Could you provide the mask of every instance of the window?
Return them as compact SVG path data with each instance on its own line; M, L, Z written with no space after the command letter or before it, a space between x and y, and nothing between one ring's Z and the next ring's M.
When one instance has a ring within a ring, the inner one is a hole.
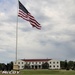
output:
M51 65L50 66L51 68Z
M51 65L51 62L50 63Z
M58 64L57 67L59 67Z
M23 65L23 62L22 63Z
M31 64L31 62L28 63Z
M37 65L37 62L36 63Z
M59 63L58 61L57 64Z
M20 62L17 63L20 64Z
M55 66L56 65L52 66L55 67Z
M52 63L55 64L55 62Z
M24 66L21 67L24 68Z

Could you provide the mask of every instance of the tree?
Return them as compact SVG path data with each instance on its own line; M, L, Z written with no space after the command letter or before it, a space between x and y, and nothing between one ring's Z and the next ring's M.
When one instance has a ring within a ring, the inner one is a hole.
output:
M73 62L73 66L72 70L75 70L75 62Z
M60 62L61 69L64 69L69 70L69 68L67 60L63 61Z
M61 69L65 69L65 61L60 61L60 65Z
M69 69L72 69L74 66L74 62L73 61L69 61L68 64Z
M9 70L9 71L13 69L13 62L9 62L11 63L7 63L7 64L6 67L7 65L7 70Z
M0 70L2 70L2 64L0 62Z
M69 70L68 64L66 59L65 61L65 65L64 66L66 70Z
M6 70L6 64L2 63L1 65L1 69L2 71Z
M47 62L45 63L42 64L42 69L49 69L49 65Z
M30 64L25 64L24 67L24 69L30 69Z

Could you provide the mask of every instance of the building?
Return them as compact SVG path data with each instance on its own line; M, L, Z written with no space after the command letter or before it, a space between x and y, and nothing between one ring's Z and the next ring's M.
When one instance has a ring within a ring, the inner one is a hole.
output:
M19 59L21 60L17 60L17 62L13 62L14 65L18 65L19 67L19 69L23 69L27 67L26 66L30 68L31 69L42 69L42 64L47 63L49 64L49 69L60 69L60 61L51 59Z

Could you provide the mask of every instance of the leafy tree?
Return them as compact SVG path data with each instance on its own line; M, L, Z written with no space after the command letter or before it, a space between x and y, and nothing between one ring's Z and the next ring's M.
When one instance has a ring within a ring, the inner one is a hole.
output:
M45 63L42 64L42 69L49 69L49 65L47 62Z
M2 63L1 65L1 69L2 71L6 70L6 64Z
M74 66L74 62L73 61L69 61L68 64L69 69L72 69Z
M2 64L0 62L0 70L2 70Z
M68 64L66 59L65 61L65 65L64 66L67 71L69 69Z
M63 61L60 62L61 69L67 69L68 70L69 69L67 60Z
M7 63L7 70L9 70L9 71L13 69L13 62L9 62L11 63Z
M72 70L75 70L75 62L72 64L74 64Z
M30 69L30 64L25 64L24 69Z
M61 69L65 69L65 61L60 61L60 65Z

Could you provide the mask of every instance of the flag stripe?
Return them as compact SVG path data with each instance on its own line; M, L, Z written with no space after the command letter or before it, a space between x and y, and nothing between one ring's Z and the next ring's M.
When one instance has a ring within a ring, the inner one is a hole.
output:
M30 13L29 16L30 22L32 22L39 27L42 27L40 25Z
M18 16L22 18L27 21L29 21L32 26L38 28L36 29L41 29L41 26L35 19L28 11L22 4L19 0L19 11Z
M35 19L32 15L29 15L31 20L33 20L38 24L40 25Z
M38 23L34 22L36 21L30 20L30 22L36 24L36 26L40 27L42 26L38 25Z
M30 22L30 23L32 26L37 28L38 29L42 29L40 27L36 26L35 25L33 22Z
M36 23L30 20L30 25L31 23L34 27ZM38 27L42 27L37 25L36 25Z
M27 17L28 15L21 10L19 10L18 16L23 18L24 20L29 21L29 18Z

